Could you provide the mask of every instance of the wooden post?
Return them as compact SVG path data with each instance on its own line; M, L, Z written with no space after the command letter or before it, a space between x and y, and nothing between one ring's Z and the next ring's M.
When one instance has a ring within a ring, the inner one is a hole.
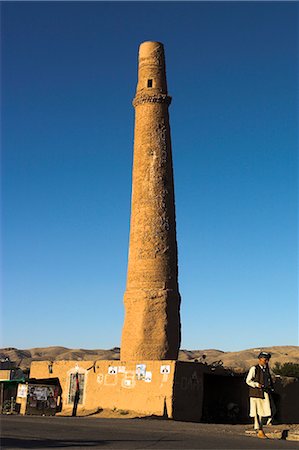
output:
M74 398L74 403L73 407L72 416L76 416L77 412L77 409L80 397L80 388L79 384L78 371L75 376L76 378L76 390Z

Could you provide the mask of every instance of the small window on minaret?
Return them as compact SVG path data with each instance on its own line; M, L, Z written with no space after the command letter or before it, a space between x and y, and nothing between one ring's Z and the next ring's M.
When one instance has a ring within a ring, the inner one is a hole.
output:
M152 84L153 80L152 79L148 79L147 83L147 87L150 88L152 88Z

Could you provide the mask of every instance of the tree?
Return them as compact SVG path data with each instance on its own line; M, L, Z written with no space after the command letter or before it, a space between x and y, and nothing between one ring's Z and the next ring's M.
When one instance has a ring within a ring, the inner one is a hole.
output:
M288 362L283 364L276 362L272 370L275 374L288 377L292 377L299 378L299 364L297 363Z

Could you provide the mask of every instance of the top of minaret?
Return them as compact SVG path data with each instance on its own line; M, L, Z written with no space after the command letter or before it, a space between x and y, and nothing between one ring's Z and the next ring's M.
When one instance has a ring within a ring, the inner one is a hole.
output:
M159 65L164 64L164 48L162 43L154 41L146 41L142 43L141 44L139 48L139 65L141 61L148 64Z
M151 41L142 42L139 47L139 68L144 65L149 66L153 66L164 67L165 63L164 50L163 44L160 42Z
M135 98L133 104L136 106L147 101L154 101L152 102L163 100L161 95L167 96L167 103L169 104L171 99L167 95L167 85L165 67L164 47L162 43L155 41L146 41L141 43L139 49L138 74L138 80Z

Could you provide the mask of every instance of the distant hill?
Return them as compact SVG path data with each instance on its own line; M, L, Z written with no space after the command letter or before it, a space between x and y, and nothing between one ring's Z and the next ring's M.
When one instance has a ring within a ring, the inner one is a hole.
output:
M205 361L209 364L221 360L224 367L230 368L239 372L245 372L251 365L256 364L257 356L261 349L270 352L272 355L271 362L272 366L275 362L283 363L288 362L299 363L299 346L275 346L273 347L266 347L256 348L235 352L226 352L215 349L191 350L180 350L179 356L179 360L184 361L195 361L193 360ZM36 348L22 350L14 348L4 348L0 349L0 359L8 357L12 361L16 361L17 365L24 369L29 368L32 361L37 361L48 360L52 361L61 360L87 360L91 361L98 360L119 360L120 350L117 346L109 350L95 349L96 350L78 349L70 349L65 347L55 346L54 347Z

